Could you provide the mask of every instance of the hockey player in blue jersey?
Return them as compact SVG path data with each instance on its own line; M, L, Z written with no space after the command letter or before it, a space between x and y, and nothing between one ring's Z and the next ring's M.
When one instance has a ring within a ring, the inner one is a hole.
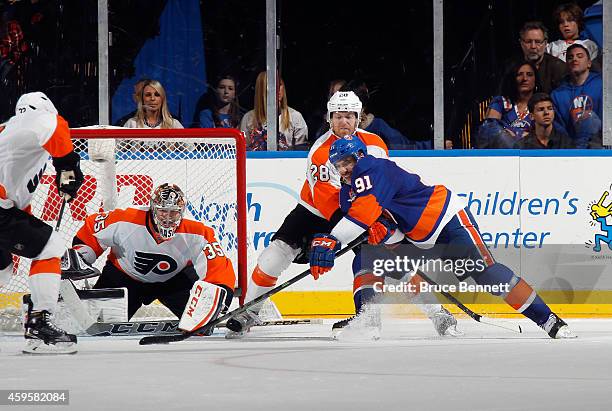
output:
M462 199L443 185L426 186L418 175L405 171L392 161L385 159L377 159L367 154L366 148L359 140L349 137L335 141L330 150L330 160L337 169L344 183L340 195L340 201L347 213L328 234L316 234L312 242L310 261L311 269L315 275L321 275L333 267L335 255L342 244L346 244L361 235L372 226L378 224L383 210L391 216L396 226L387 223L388 231L381 240L384 244L394 244L406 239L423 249L442 249L440 258L465 259L479 260L483 262L480 270L476 269L470 274L476 283L482 285L504 285L505 292L496 294L501 297L518 312L529 318L546 331L551 338L571 338L575 337L563 320L555 314L526 281L519 277L503 264L496 262L483 241L476 222Z

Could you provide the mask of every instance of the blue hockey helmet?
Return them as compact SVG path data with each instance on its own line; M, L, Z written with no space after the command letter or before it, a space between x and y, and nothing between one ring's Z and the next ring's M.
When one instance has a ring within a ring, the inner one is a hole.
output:
M360 151L364 157L367 153L366 145L355 135L351 135L337 140L331 145L329 153L329 159L332 164L334 164L339 161L350 156L354 157L357 162L361 158Z

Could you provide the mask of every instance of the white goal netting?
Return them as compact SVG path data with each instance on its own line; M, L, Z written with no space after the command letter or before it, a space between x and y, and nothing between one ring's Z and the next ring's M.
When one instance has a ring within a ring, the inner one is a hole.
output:
M114 129L73 130L72 135L75 149L81 157L81 166L85 179L76 199L65 207L59 230L68 247L87 215L98 211L131 206L147 206L153 188L165 182L174 183L183 189L187 198L186 217L201 221L215 230L217 238L232 261L240 282L246 280L248 253L251 248L247 243L245 189L245 158L243 136L236 130L218 129L161 130ZM0 290L0 330L21 328L21 302L23 294L28 293L29 259L14 257L14 273L10 282ZM55 228L62 202L55 186L55 172L50 161L32 200L32 213ZM140 310L136 316L140 318L164 318L173 315L161 305L153 304ZM101 270L107 259L100 257L95 265Z

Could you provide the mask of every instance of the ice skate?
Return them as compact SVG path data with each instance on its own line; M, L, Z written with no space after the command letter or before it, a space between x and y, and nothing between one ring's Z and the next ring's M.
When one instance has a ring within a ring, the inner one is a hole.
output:
M344 319L334 323L332 326L332 336L335 340L340 335L345 327L348 326L351 321L354 320L356 316L351 316L351 317Z
M551 338L556 339L568 339L577 338L577 335L572 332L568 327L567 323L555 314L551 313L547 322L540 326L540 327L544 329Z
M453 315L445 308L441 306L439 311L434 314L430 319L432 320L435 329L437 333L441 336L451 336L455 337L464 335L464 333L457 329L457 321Z
M227 321L226 326L228 329L225 336L226 339L235 339L244 337L253 325L261 324L261 321L257 313L248 310L231 318Z
M378 304L367 304L358 315L336 322L332 327L332 337L335 339L345 339L376 340L380 339L381 329L382 329L381 310Z
M57 326L52 322L51 315L47 310L41 311L31 311L28 316L25 326L26 347L22 351L27 354L75 354L77 351L76 343L78 338L73 334L69 334Z

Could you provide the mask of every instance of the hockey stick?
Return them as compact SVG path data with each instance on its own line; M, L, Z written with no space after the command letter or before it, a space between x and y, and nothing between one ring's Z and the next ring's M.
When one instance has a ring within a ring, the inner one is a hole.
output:
M181 334L153 336L143 337L139 342L140 345L162 344L182 341L196 334L203 334L222 322L244 312L249 308L265 300L269 297L281 291L307 276L310 275L310 268L300 274L280 285L238 308L212 321L200 328L187 332ZM364 242L361 236L351 242L336 254L336 258L344 254Z
M55 229L56 232L59 232L59 230L64 212L64 211L67 201L65 197L62 197L62 202L58 218Z
M480 323L502 328L517 333L522 333L522 329L520 325L504 321L503 323L495 319L487 317L483 317L482 315L476 313L467 307L451 294L442 290L438 292L456 306L471 318ZM418 275L431 285L438 285L435 281L419 269L415 269L415 274ZM394 249L388 248L386 249L396 256L401 256Z
M114 336L134 336L138 335L142 336L159 335L174 335L179 332L178 327L179 320L158 320L154 321L120 322L96 323L87 329L86 333L91 336L101 337ZM279 320L263 321L253 326L257 327L279 325L317 324L321 324L322 320L316 319L283 319ZM227 323L219 323L215 328L225 327Z
M485 317L476 313L467 307L451 294L441 290L439 293L473 319L478 322L489 325L501 328L518 333L522 333L522 329L520 325L506 322L503 323L496 321L496 319ZM418 275L431 285L439 285L419 269L416 274Z

